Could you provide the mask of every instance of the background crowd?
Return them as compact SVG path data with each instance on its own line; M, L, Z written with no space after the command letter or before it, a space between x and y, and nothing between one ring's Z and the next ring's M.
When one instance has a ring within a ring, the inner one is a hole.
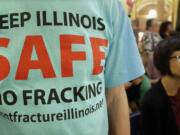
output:
M138 46L142 59L146 73L142 76L125 84L127 94L129 103L130 116L131 120L131 135L138 135L142 134L147 135L165 135L163 134L172 135L180 135L180 34L176 31L173 30L172 22L166 21L161 23L154 19L149 19L146 23L146 30L140 39L137 27L138 23L137 21L132 21L132 25L134 33Z

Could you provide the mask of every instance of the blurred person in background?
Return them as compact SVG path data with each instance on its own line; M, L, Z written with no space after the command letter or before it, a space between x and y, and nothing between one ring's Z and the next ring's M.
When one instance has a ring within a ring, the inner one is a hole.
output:
M147 75L145 73L142 77L141 75L140 77L125 84L126 91L128 99L129 106L130 110L130 113L134 113L139 111L139 108L142 102L142 100L145 94L151 87L151 83ZM145 53L141 53L141 57L143 62L144 67L146 67L147 63L147 57L145 57L146 54Z
M173 30L172 22L166 21L161 24L159 33L161 37L161 38L166 39L164 38L170 37L171 33Z
M133 20L131 23L134 34L137 44L138 44L139 37L138 32L139 34L138 25L138 21L137 20Z
M162 79L151 88L146 94L143 99L142 106L141 105L142 123L142 131L143 135L180 135L180 38L178 37L171 37L160 42L156 49L155 48L154 57L154 63L157 68L161 73L162 75Z
M30 1L22 0L1 0L0 7L0 135L107 135L109 130L112 135L130 135L129 124L129 118L127 98L124 87L124 83L139 77L144 73L144 69L139 54L133 32L127 14L119 0L57 0L53 1L47 0L34 0Z
M142 44L143 52L146 53L147 56L146 56L148 60L147 65L147 67L145 67L147 70L148 77L150 78L152 84L156 83L157 82L158 82L161 77L161 74L160 73L156 68L153 63L153 54L154 50L157 45L162 39L160 35L159 34L159 26L158 21L154 19L149 19L151 20L147 20L146 25L146 30L147 30L144 34L143 38L142 39Z
M151 84L147 76L144 73L144 75L140 77L125 84L126 91L128 99L129 106L131 111L131 113L138 112L139 110L140 105L143 97L146 92L151 88Z
M150 57L147 56L148 58L146 70L148 76L150 80L152 85L156 83L160 80L161 76L160 72L158 70L154 65L153 60L153 55L148 56Z
M158 21L154 19L149 19L151 20L147 20L146 25L146 32L145 32L143 37L142 40L142 45L144 50L148 55L152 55L154 51L154 50L157 45L162 39L159 34L159 26Z

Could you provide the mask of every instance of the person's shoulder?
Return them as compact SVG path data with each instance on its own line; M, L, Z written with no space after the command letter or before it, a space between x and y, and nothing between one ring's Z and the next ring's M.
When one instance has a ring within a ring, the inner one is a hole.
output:
M112 8L115 9L117 8L124 9L124 6L121 0L105 0L111 3L112 4Z
M148 91L151 87L151 83L148 77L146 77L148 76L144 74L142 80L142 85L145 84L147 88L148 85Z
M145 73L143 76L143 80L150 82L150 81L147 75Z
M149 36L147 37L151 36L152 32L148 31L145 31L144 34L144 36Z
M162 88L163 90L162 85L160 81L154 85L153 86L145 95L143 99L143 104L152 104L150 105L155 106L159 104L160 102L161 104L162 98L161 94L162 96Z
M112 13L117 13L118 10L123 10L124 8L122 3L121 0L99 0L94 2L98 3L98 8L101 8L103 10L101 11L106 11L106 13L111 12L109 13L114 12ZM112 17L114 15L112 14L111 13L109 17ZM119 12L118 13L119 15Z
M159 97L159 96L162 92L163 87L161 83L161 81L158 82L152 86L152 88L147 92L145 96L149 98L155 98Z

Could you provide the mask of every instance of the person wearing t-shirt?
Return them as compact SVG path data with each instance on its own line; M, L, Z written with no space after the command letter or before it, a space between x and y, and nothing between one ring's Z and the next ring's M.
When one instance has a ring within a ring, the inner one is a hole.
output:
M0 11L0 134L3 135L96 135L107 135L109 131L111 135L129 135L129 117L127 100L123 84L142 75L144 71L130 23L124 8L119 0L56 0L33 0L29 1L19 0L0 0Z
M178 37L173 37L164 40L159 43L156 48L154 54L154 63L157 68L161 73L162 75L162 79L151 88L145 95L143 99L141 108L142 122L142 131L143 135L180 135L180 38Z

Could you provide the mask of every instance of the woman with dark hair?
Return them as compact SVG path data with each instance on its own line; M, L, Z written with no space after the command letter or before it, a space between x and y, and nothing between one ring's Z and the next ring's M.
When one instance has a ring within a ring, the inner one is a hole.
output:
M143 135L180 135L180 38L171 37L160 42L156 48L154 54L154 63L157 68L161 73L162 75L162 79L149 90L144 97L141 108L142 118L142 129Z
M160 36L164 39L170 36L170 33L173 31L172 22L166 21L162 23L160 27L160 33L159 31Z

